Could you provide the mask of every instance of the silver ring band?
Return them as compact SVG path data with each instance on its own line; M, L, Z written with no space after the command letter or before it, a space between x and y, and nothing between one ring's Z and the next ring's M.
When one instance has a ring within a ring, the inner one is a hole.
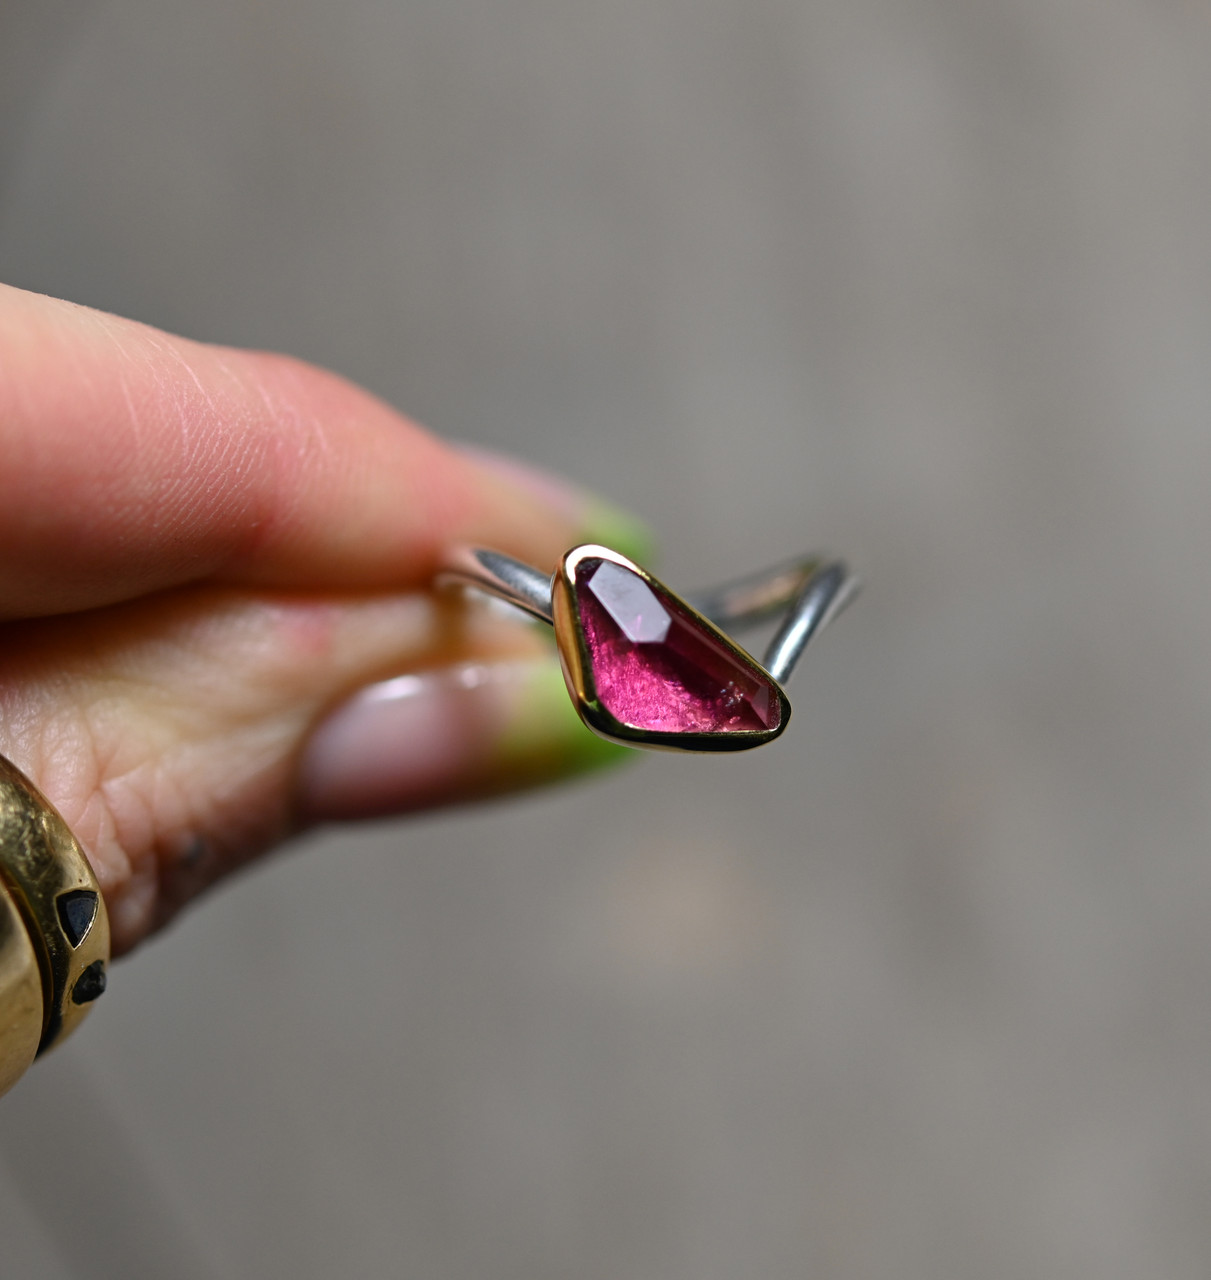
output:
M456 582L489 593L554 626L571 696L587 725L603 736L632 745L687 750L733 750L761 744L781 732L790 711L783 691L811 638L854 598L859 585L842 561L823 556L803 556L693 595L678 597L640 566L608 548L588 544L569 550L552 576L496 550L460 547L449 554L437 582ZM775 726L728 727L722 719L712 681L740 682L765 678L775 686L782 709ZM784 614L760 664L735 643L728 631L769 621ZM657 672L664 671L670 690L663 710L653 689ZM637 697L643 704L642 714L619 715L618 705L635 706ZM614 604L591 581L608 577ZM694 650L703 659L697 663L681 650ZM678 655L669 653L670 628ZM677 711L677 700L696 704ZM636 615L629 623L623 616L628 609Z

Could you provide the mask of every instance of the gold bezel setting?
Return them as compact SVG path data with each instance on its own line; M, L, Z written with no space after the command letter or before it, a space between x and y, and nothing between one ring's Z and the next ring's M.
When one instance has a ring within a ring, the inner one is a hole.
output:
M598 544L585 544L571 549L561 560L552 580L551 603L557 646L567 686L578 713L588 728L607 740L630 746L686 752L733 752L761 746L782 734L791 716L791 705L780 683L726 633L642 567L620 553ZM648 729L621 721L602 702L595 684L592 657L577 597L577 573L585 560L608 561L636 575L662 602L667 601L687 622L720 647L735 664L748 672L758 683L769 687L779 706L778 724L765 730L735 729L712 731L672 731Z
M844 609L857 593L858 583L842 560L822 555L799 556L685 599L626 556L600 544L581 544L564 554L553 574L495 549L465 545L451 547L443 557L433 585L470 587L500 599L554 628L565 682L580 719L590 730L609 741L633 747L699 753L742 751L771 741L785 731L791 712L785 688L811 639ZM776 623L760 663L732 639L732 629ZM595 586L577 573L588 558L624 571Z
M0 755L0 888L11 898L32 942L41 976L42 996L40 1054L63 1040L86 1016L94 1000L104 991L110 951L110 933L104 900L88 859L60 814L30 779L8 760Z

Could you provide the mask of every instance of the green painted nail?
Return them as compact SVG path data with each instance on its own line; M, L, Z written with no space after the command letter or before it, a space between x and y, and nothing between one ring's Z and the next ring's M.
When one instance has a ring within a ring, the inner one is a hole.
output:
M618 551L640 565L647 567L655 556L655 538L647 525L635 516L599 498L589 496L584 512L584 522L581 532L581 541L597 543Z
M538 777L566 776L620 763L635 756L635 752L600 738L583 725L571 703L558 661L553 654L550 659L533 663L530 677L518 683L507 726L495 744L495 753L502 765L511 772Z

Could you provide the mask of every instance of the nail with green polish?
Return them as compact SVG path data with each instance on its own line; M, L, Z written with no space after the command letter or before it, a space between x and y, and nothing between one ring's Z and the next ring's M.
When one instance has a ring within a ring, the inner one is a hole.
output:
M649 527L637 517L622 509L595 497L589 497L586 504L580 537L582 542L599 544L618 551L636 563L646 567L651 564L655 555L655 538Z
M633 751L600 738L583 724L569 698L563 674L553 654L550 659L527 664L523 678L516 681L510 692L511 707L502 731L495 744L494 756L505 768L524 769L538 777L567 776L619 764L636 756Z

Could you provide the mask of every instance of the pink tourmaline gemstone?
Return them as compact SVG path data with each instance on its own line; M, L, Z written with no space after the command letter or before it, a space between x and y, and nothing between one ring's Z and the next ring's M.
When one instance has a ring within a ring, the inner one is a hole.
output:
M781 721L781 705L774 686L744 664L667 593L654 588L629 569L604 559L586 559L577 566L574 586L598 700L619 722L639 729L675 733L691 733L777 730Z

